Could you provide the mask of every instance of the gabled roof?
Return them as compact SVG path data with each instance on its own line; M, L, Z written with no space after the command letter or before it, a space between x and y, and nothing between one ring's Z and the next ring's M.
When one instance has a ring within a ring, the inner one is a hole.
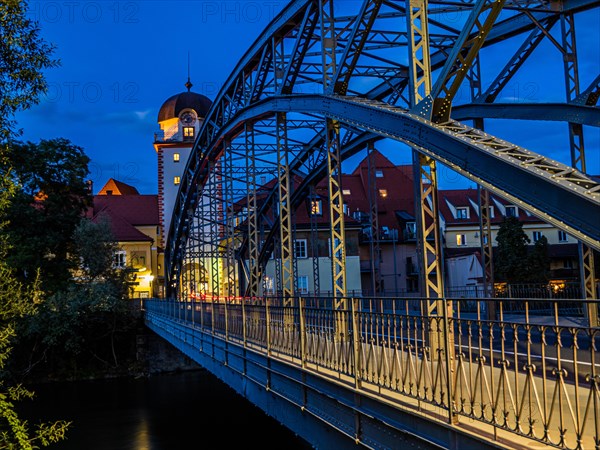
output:
M457 190L442 190L438 191L439 198L438 207L447 225L477 225L479 222L478 189L459 189ZM491 194L489 197L490 204L493 208L493 216L490 221L493 223L500 223L504 220L505 215L501 209L513 204L503 199ZM522 208L518 206L518 220L524 223L538 223L543 222L538 218L529 214ZM454 212L457 208L468 208L469 217L466 219L456 219Z
M112 232L116 240L120 242L152 242L153 239L140 231L122 217L110 210L110 207L106 207L92 217L92 221L97 222L101 220L108 220Z
M380 227L399 228L399 218L396 212L403 211L410 215L414 214L414 194L413 169L411 165L396 165L377 150L373 150L372 163L376 172L374 180L377 199L378 223ZM360 211L368 215L370 210L369 197L370 186L368 157L365 157L351 174L342 174L342 185L344 202L348 204L351 216Z
M112 195L116 196L129 195L140 195L136 188L120 181L110 178L104 186L97 195Z
M93 204L91 216L104 209L109 209L111 214L118 215L133 226L154 225L159 225L158 196L154 195L97 195L93 197Z

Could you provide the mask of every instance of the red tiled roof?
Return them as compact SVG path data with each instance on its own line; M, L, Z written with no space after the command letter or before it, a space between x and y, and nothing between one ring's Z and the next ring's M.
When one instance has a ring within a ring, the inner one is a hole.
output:
M152 238L138 230L137 226L159 226L158 201L158 195L137 195L97 195L93 197L92 207L86 212L86 216L96 222L102 218L108 218L110 222L112 231L117 241L152 241Z
M107 207L96 214L92 219L95 223L104 219L108 219L112 233L117 241L122 242L127 242L152 241L153 239L140 231L122 217L110 210L110 207Z
M92 217L98 212L109 207L111 214L115 214L121 217L133 226L150 225L159 225L158 199L157 195L97 195L93 197L93 208Z
M414 216L414 198L413 169L411 165L396 165L375 149L373 153L374 168L383 175L375 178L375 183L377 199L378 221L379 226L397 229L399 225L396 212L402 210ZM350 215L354 215L357 211L366 213L370 212L369 197L369 185L368 160L366 156L351 174L342 174L342 190L351 192L342 195L350 210ZM381 196L385 190L386 197Z
M117 196L124 195L140 195L136 188L120 181L110 178L97 195L113 195Z
M438 192L439 196L439 200L438 204L439 210L445 220L447 225L453 224L454 225L473 225L479 223L478 204L478 189L460 189L458 190L441 190ZM498 204L505 206L512 204L494 195L490 194L490 204L494 209L494 216L491 220L492 223L501 223L504 219L504 215L502 215L498 208ZM518 220L524 223L538 223L543 221L532 215L528 215L523 208L518 207ZM455 219L449 203L455 208L460 207L467 207L469 210L469 219Z

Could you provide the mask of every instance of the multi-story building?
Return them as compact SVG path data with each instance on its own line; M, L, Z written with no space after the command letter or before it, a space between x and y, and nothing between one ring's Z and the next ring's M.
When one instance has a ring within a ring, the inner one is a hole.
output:
M136 188L111 178L93 199L92 205L86 214L90 219L96 222L103 220L108 220L113 234L118 244L119 249L114 256L114 266L129 271L132 288L132 298L145 298L161 296L164 288L163 265L163 256L158 247L161 236L161 228L159 223L158 204L158 195L140 195Z
M461 190L440 190L438 202L444 239L444 249L446 268L446 286L450 289L482 285L481 243L479 200L478 189L463 189ZM522 223L524 231L532 245L544 236L548 243L548 256L550 260L550 280L565 282L576 282L579 278L579 263L577 241L564 231L542 221L517 205L512 204L495 195L489 194L490 229L492 247L496 247L496 237L501 224L506 217L516 217Z
M396 165L375 149L369 162L368 157L361 161L352 173L342 175L342 187L346 213L361 224L360 245L361 284L364 294L377 293L387 295L418 293L418 268L416 248L416 227L414 213L414 190L412 165Z
M158 202L161 227L164 231L163 237L168 236L170 221L181 178L197 135L212 104L211 100L205 96L191 91L192 83L188 80L186 84L187 91L176 94L166 100L160 108L157 119L161 130L154 137L154 146L158 159ZM161 240L160 247L164 248L165 243Z

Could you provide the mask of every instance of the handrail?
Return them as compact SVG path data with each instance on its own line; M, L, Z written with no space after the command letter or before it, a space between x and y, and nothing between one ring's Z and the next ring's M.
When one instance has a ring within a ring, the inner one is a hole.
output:
M597 448L600 426L600 370L597 366L600 337L600 328L586 325L586 311L600 306L600 300L508 299L445 299L452 304L452 315L441 317L424 315L421 309L425 299L403 298L355 298L348 302L349 309L336 311L331 298L296 298L292 307L284 306L281 298L225 298L202 302L179 302L163 300L145 300L147 316L161 316L221 338L234 345L242 345L323 376L330 371L339 383L341 373L351 381L349 388L381 393L389 401L396 401L406 407L406 397L447 412L448 426L460 427L462 422L474 422L511 433L517 439L525 438L561 449ZM486 308L496 309L495 318L487 319Z

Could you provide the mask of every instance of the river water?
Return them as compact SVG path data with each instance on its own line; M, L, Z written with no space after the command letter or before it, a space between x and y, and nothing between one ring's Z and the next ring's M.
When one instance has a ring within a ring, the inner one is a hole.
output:
M66 440L47 448L55 450L168 450L191 449L214 450L251 448L297 450L313 448L308 443L270 417L226 385L208 371L202 370L169 375L157 375L147 378L56 383L33 386L36 394L34 401L21 408L22 417L32 417L32 425L38 419L46 421L61 419L74 421Z

